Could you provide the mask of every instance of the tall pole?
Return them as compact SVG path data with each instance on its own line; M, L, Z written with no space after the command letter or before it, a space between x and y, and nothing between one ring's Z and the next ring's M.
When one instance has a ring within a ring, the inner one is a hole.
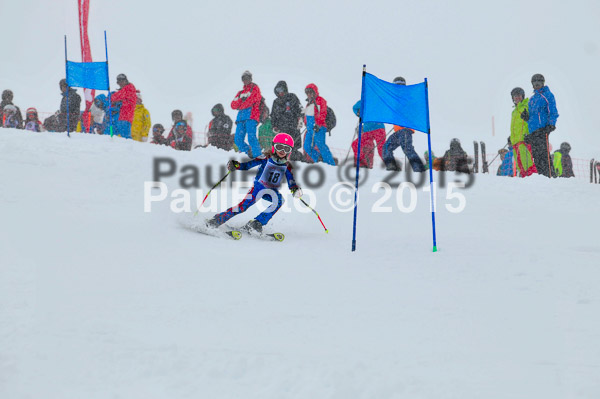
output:
M425 78L425 94L427 106L426 108L427 118L428 141L429 161L430 190L431 209L432 215L432 221L433 243L433 252L437 251L436 233L435 218L434 184L433 180L432 165L431 135L430 122L429 112L428 89L428 85L427 78Z
M358 191L360 158L361 150L362 124L362 120L365 100L364 96L365 92L365 87L366 63L363 67L362 75L361 92L361 104L359 114L358 144L357 148L356 163L356 178L355 185L354 208L353 235L352 244L352 251L354 252L356 248L356 233L357 211Z
M109 71L108 53L107 46L107 38L106 31L104 31L105 45L105 49L107 68L106 67L107 72L108 94L109 109L108 111L109 131L112 139L113 135L112 116L112 105L110 88Z
M67 131L67 135L70 139L69 121L70 123L69 104L69 95L68 74L68 67L67 46L67 37L65 34L64 38L65 52L65 66L66 80L67 84L65 96L67 104L67 112L66 119Z

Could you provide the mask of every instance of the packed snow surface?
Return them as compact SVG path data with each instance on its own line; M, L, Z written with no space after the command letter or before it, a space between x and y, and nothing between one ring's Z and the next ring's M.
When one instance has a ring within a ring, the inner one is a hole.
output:
M404 184L398 205L396 188L386 200L386 189L373 186L390 175L382 170L372 170L360 191L356 252L351 251L353 212L336 211L329 197L339 178L336 168L323 165L324 183L306 194L329 230L326 234L315 215L285 191L289 211L281 210L265 228L287 234L284 243L266 242L244 236L240 241L204 236L181 226L198 222L233 203L233 187L228 184L214 190L207 201L214 211L176 213L180 206L170 194L181 187L184 166L198 167L201 193L191 188L191 198L201 197L221 176L221 166L240 155L209 148L185 152L104 136L33 133L2 128L0 135L0 312L0 397L5 399L206 398L360 398L555 399L600 397L600 253L598 203L599 186L578 179L508 178L477 174L469 188L455 188L450 182L470 183L466 177L448 173L437 191L436 227L439 252L432 252L429 194L420 186L413 192ZM176 161L177 175L165 179L167 199L150 203L150 212L145 212L144 195L157 197L161 189L144 187L153 178L153 161L160 156ZM259 212L255 207L228 222L238 228ZM302 163L295 172L306 193L309 188L302 176L308 167ZM351 202L352 194L340 193L338 199ZM241 178L238 170L227 182ZM407 180L402 173L391 182Z

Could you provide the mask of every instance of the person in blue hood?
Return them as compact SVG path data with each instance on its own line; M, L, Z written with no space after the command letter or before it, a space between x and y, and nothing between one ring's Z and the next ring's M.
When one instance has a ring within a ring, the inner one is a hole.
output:
M526 138L526 143L532 145L532 154L538 173L550 177L552 176L549 151L548 146L548 135L555 130L556 123L558 116L555 98L551 91L545 84L545 79L543 75L539 74L532 75L532 83L534 91L534 95L529 99L528 109L524 110L521 115L522 119L528 122L529 134Z

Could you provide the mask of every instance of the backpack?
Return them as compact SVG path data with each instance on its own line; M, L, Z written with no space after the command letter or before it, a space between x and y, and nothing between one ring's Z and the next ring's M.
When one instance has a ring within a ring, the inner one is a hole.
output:
M270 111L267 105L266 106L266 101L264 97L261 97L261 100L259 104L259 121L260 123L264 123L269 117Z
M327 113L325 122L326 124L327 131L330 132L336 125L336 118L335 114L332 109L328 106L327 109Z

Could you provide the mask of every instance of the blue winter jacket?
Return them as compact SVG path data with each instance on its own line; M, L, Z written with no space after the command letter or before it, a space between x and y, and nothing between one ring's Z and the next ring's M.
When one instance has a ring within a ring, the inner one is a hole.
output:
M501 164L498 169L497 174L499 176L511 176L511 178L514 174L513 165L514 164L513 159L513 151L511 150L506 153L506 154Z
M545 86L540 89L534 91L534 95L530 98L528 106L530 115L528 123L529 131L530 133L549 125L556 125L556 122L559 115L557 111L555 98L548 87L549 86Z
M121 103L117 103L111 107L107 96L103 94L99 94L101 95L96 96L96 99L101 101L104 106L103 110L105 111L105 115L103 124L108 127L109 121L108 122L109 116L108 110L110 108L112 115L111 122L113 127L115 126L119 118Z
M385 125L383 123L377 122L365 122L367 123L363 123L363 132L367 132L379 129L385 129ZM361 104L361 100L360 100L353 106L353 110L356 115L359 116L359 113Z

